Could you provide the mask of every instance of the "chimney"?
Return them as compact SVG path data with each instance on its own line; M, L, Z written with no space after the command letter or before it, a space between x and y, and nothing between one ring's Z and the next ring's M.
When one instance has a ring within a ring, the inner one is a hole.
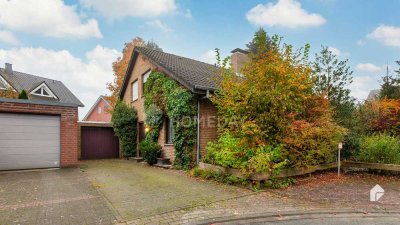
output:
M249 52L245 50L238 48L237 48L231 51L231 62L233 70L237 73L240 73L240 71L244 64L249 60L248 56Z
M11 74L9 75L13 74L12 64L8 63L5 63L5 69L6 73Z

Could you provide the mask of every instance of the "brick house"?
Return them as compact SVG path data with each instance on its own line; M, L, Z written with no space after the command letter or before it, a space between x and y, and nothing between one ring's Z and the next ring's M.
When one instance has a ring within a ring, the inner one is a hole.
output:
M138 142L144 139L145 133L145 128L144 121L145 119L143 91L145 81L153 70L162 72L179 83L182 87L186 88L194 94L194 100L198 110L197 115L198 119L197 140L194 148L194 152L198 161L204 156L207 143L217 138L217 112L216 108L208 98L210 93L216 90L217 86L215 79L216 66L191 59L159 51L144 47L136 47L133 52L130 61L119 97L138 111L138 127L139 129ZM163 123L158 142L162 147L162 157L174 160L175 156L172 140L172 128L167 117ZM247 60L246 51L238 49L232 50L232 63L235 69L241 66L234 63L243 63Z
M103 96L101 95L96 101L85 116L82 121L104 122L111 122L111 115L109 112L112 107L108 100Z
M20 99L0 98L0 141L0 170L32 169L39 168L64 167L76 166L78 163L78 107L82 107L83 105L62 82L20 72L12 70L12 65L7 63L4 69L0 68L0 93L4 91L11 91L19 94L24 89L27 93L29 99Z

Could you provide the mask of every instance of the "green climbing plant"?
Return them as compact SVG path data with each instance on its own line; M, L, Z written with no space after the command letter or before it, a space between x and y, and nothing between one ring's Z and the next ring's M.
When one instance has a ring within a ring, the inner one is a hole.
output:
M146 125L149 129L145 139L157 141L158 139L163 119L166 115L173 122L174 134L173 140L175 151L175 156L174 166L183 169L189 169L192 165L192 153L195 142L196 120L194 119L196 114L196 108L193 102L193 94L189 91L181 86L174 80L168 77L161 72L154 71L149 76L145 84L144 92L145 102L144 102L146 117Z

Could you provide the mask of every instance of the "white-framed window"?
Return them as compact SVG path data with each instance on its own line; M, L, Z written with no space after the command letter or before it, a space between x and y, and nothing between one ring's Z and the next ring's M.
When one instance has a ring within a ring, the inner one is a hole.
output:
M2 80L0 80L0 89L6 89L6 87L4 83L3 84Z
M143 75L143 84L146 82L151 73L151 70L150 70L144 74Z
M44 97L50 97L58 99L57 98L55 95L45 83L43 83L30 92L30 94Z
M145 83L150 75L151 74L151 70L148 70L147 72L142 75L142 96L144 96L144 91Z
M10 88L10 86L0 75L0 90L5 90L9 88Z
M139 93L138 86L138 82L137 80L133 82L132 83L132 101L134 101L138 99Z
M102 107L99 106L97 109L97 113L100 114L102 113Z

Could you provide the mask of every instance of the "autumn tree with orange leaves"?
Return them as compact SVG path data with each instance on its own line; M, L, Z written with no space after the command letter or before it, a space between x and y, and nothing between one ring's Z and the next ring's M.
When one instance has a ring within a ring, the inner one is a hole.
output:
M125 43L124 47L122 51L122 56L117 59L112 65L113 71L114 81L110 83L107 83L107 89L111 92L111 96L107 96L107 100L109 100L112 106L115 106L118 100L119 93L121 89L125 74L128 67L131 56L133 51L136 46L143 46L157 50L162 51L162 50L153 40L146 42L140 37L136 37L129 42Z

